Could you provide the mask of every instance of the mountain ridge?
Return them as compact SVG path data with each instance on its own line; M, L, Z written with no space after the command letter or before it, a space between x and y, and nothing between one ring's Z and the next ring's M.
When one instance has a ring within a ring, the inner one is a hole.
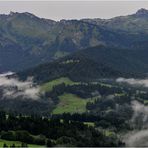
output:
M36 65L48 62L82 49L103 45L128 48L138 48L142 46L147 41L148 27L148 20L142 17L136 17L132 15L122 17L114 18L110 21L98 19L97 22L92 19L88 21L80 20L67 20L55 21L48 19L40 18L32 14L27 12L21 13L16 12L12 12L8 15L0 15L0 60L0 68L3 71L18 71L32 67L36 66ZM134 23L138 26L136 28ZM147 47L146 46L141 48ZM138 43L138 45L135 44Z
M134 15L147 15L148 13L148 9L144 8L140 8L134 13L130 13L132 14L126 15L114 16L110 18L98 18L100 17L91 18L87 17L89 18L85 17L87 18L73 19L75 18L69 19L64 19L56 20L45 17L40 17L33 13L32 13L25 11L23 12L11 11L7 14L0 14L0 16L9 16L7 17L17 14L25 14L31 17L34 17L45 20L49 20L55 22L61 22L75 20L79 21L87 19L95 19L106 20L110 20L118 17L122 17Z

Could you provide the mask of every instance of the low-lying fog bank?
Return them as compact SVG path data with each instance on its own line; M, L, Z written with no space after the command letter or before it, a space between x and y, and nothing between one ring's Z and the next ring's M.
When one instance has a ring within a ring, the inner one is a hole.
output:
M148 87L148 79L141 79L127 78L118 78L117 77L116 82L121 83L125 83L135 86L141 86Z
M125 135L124 140L126 144L127 147L148 147L148 129L143 129L145 130L135 131L131 132Z
M124 135L124 141L126 144L126 146L135 147L143 147L148 146L148 106L145 105L137 101L132 101L132 105L133 111L134 111L133 116L131 120L131 125L132 125L134 130ZM128 84L132 86L136 86L141 87L141 86L147 88L148 86L148 79L144 79L124 78L118 78L117 77L116 82L120 83L124 83Z
M146 106L137 101L132 101L132 107L134 112L132 117L131 120L131 125L132 125L134 130L129 132L126 134L124 136L123 140L126 144L126 146L130 146L131 148L131 146L140 147L148 146L148 106Z
M3 91L3 97L15 98L21 96L22 98L37 99L39 98L39 86L36 86L33 82L33 78L29 78L25 81L21 81L17 78L11 77L11 78L7 76L9 76L15 73L11 72L8 72L6 73L0 74L0 87L3 88L4 88Z

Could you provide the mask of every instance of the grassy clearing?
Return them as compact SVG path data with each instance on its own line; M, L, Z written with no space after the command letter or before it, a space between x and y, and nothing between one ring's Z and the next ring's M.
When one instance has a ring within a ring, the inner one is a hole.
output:
M125 96L127 94L123 93L115 93L114 95L118 97Z
M62 78L55 79L46 83L43 84L40 88L41 92L44 92L42 91L47 92L52 91L52 89L53 87L63 83L65 83L65 85L79 85L80 83L81 82L75 82L71 80L67 77L60 77ZM91 84L97 84L95 85L100 84L102 86L109 87L113 87L109 84L108 84L97 82L91 82ZM85 85L89 85L88 84L84 82L84 83L81 84Z
M13 145L14 143L16 147L22 146L21 145L22 142L18 141L12 141L0 139L0 147L3 147L4 143L9 147ZM28 147L45 147L43 146L32 144L28 144Z
M63 57L69 54L67 53L69 52L66 52L58 50L55 54L54 57L55 59Z
M104 132L106 136L111 136L116 133L114 133L114 132L109 130L105 130Z
M94 85L101 84L99 85L107 87L111 88L113 86L111 85L106 83L98 82L91 82L91 84L96 84Z
M95 125L95 123L93 122L84 122L84 124L90 126L94 127Z
M86 104L89 100L90 102L90 99L83 99L73 94L70 94L66 93L60 96L59 97L60 101L56 108L53 110L53 114L57 114L68 113L82 113L86 111Z
M144 100L144 105L148 105L148 100Z
M52 88L57 85L64 83L66 84L64 85L71 85L78 84L78 82L74 82L69 79L70 78L65 77L61 77L61 78L53 80L42 85L41 87L41 91L48 92L48 91L52 91Z

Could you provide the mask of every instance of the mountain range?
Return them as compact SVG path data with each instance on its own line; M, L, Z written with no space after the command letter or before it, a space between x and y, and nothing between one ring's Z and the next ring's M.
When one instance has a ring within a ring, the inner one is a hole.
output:
M144 9L139 9L136 13L131 15L125 16L121 16L110 19L91 19L71 20L67 20L55 21L47 19L40 18L34 15L27 12L24 13L12 12L8 15L0 15L0 72L11 71L20 71L36 66L36 65L46 63L65 56L71 53L76 52L80 50L92 47L97 47L101 45L120 49L141 50L146 50L148 43L147 44L148 26L148 10ZM109 64L105 66L110 67Z
M84 146L91 147L108 146L112 147L121 146L148 146L147 140L148 114L148 57L148 10L144 9L140 9L134 14L124 16L120 16L109 19L102 19L96 18L92 19L68 20L63 20L57 21L41 18L27 12L22 13L12 12L8 15L0 15L0 146L7 147L27 147L28 144L38 144L34 147L40 146L55 147L80 147ZM18 146L19 142L22 142L22 146ZM29 147L34 145L28 145Z

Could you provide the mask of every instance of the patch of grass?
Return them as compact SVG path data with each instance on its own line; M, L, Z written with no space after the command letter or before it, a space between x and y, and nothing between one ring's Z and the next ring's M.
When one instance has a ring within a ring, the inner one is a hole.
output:
M115 134L114 132L109 130L105 130L104 132L106 136L111 136Z
M66 52L58 50L55 54L54 57L55 59L63 57L69 54L67 53L69 52Z
M144 100L144 105L148 105L148 100Z
M53 114L57 114L68 113L82 113L86 111L86 104L89 100L90 102L90 99L83 99L73 94L70 94L66 93L60 96L59 97L60 101L56 108L53 110Z
M94 81L89 83L97 85L98 84L100 84L102 86L108 87L111 88L113 86L110 84L105 83L101 82L99 82L95 81L97 82Z
M3 147L4 143L9 147L13 145L14 143L16 148L17 147L21 146L21 144L23 142L17 141L12 141L0 139L0 147ZM27 144L29 148L30 147L44 147L44 146L32 144Z
M57 85L64 83L66 84L64 85L71 85L78 84L78 82L74 82L68 78L66 77L61 77L61 78L53 80L42 85L41 87L41 91L48 92L48 91L52 91L52 88Z
M116 93L113 95L117 96L122 97L120 96L125 96L127 94L123 93Z
M90 126L94 127L95 125L95 123L93 122L84 122L84 124Z

